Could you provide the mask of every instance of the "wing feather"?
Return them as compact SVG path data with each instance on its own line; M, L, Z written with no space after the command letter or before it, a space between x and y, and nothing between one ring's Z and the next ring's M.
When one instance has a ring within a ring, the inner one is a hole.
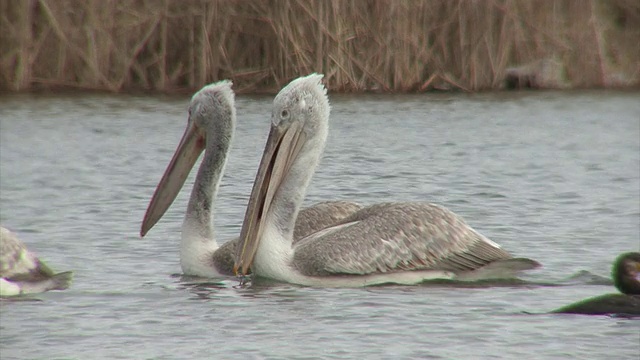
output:
M462 218L444 207L427 203L385 203L366 207L339 222L338 230L326 229L320 233L312 234L295 245L293 264L303 275L314 276L322 276L342 274L366 274L399 271L426 270L443 270L457 272L474 270L494 261L511 258L511 255L467 225Z
M296 220L294 231L294 242L307 236L339 222L363 207L356 203L348 201L325 201L313 205L300 211Z
M327 201L317 203L300 211L296 220L294 231L294 243L310 234L315 233L335 224L362 208L362 206L356 203L348 201ZM219 249L214 252L212 260L214 266L220 274L235 275L233 270L236 251L236 246L238 242L238 238L234 238L221 245Z

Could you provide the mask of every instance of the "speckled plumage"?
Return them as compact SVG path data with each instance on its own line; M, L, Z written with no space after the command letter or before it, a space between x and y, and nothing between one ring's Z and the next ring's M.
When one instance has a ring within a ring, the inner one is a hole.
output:
M334 224L343 222L345 218L348 218L363 207L359 204L348 201L325 201L313 205L300 211L296 220L296 224L294 230L294 243L307 236Z
M219 247L215 239L213 209L218 190L235 130L236 118L235 95L232 89L232 82L224 80L204 87L193 95L189 108L189 117L186 131L151 200L141 227L142 237L160 219L175 198L202 151L206 151L194 182L182 227L180 254L180 264L185 275L208 277L228 276L235 275L233 270L236 239L231 240ZM294 229L294 238L297 239L330 225L362 207L356 203L344 201L329 201L316 204L301 211Z
M310 207L301 210L296 220L296 224L294 230L294 243L301 239L336 223L339 223L347 217L363 207L357 203L346 201L327 201L315 204ZM227 275L234 275L234 258L236 251L236 246L239 240L238 238L234 238L220 246L220 247L213 255L213 264L220 273Z
M385 203L365 207L340 221L297 242L292 239L290 230L296 210L300 205L325 146L328 130L330 108L327 95L319 74L312 74L294 80L282 89L273 102L270 133L257 174L241 232L242 243L236 255L236 266L241 273L252 270L255 275L303 285L320 286L363 286L386 283L413 284L426 280L439 278L469 280L510 276L519 271L535 268L541 265L533 260L516 258L466 224L462 218L445 208L437 205L421 202Z
M318 242L313 236L299 243L294 254L293 264L298 265L298 271L307 276L325 276L333 274L366 274L380 272L426 270L442 270L456 273L475 270L496 260L511 259L511 255L467 225L462 218L445 208L437 205L426 203L384 203L366 207L342 220L342 224L349 224L336 231L323 234Z
M72 272L67 272L56 274L33 254L17 236L4 227L0 227L0 278L2 278L2 291L0 291L0 295L5 296L10 296L22 294L42 292L50 290L63 290L69 287L72 280ZM10 293L5 293L7 286L17 289Z

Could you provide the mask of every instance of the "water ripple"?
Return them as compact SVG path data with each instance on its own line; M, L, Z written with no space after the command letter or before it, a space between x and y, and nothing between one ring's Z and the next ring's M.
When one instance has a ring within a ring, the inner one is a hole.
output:
M638 321L621 318L549 315L548 311L587 297L614 291L609 275L611 262L619 252L637 250L640 237L640 104L635 93L606 92L527 92L495 94L445 94L390 96L332 96L331 126L326 152L309 189L306 204L331 199L355 200L364 204L401 200L419 200L442 204L463 215L470 224L514 254L538 259L545 266L514 281L479 283L434 282L415 286L382 286L363 289L316 289L263 281L240 287L236 278L217 281L170 275L179 273L178 238L189 191L184 191L146 238L140 240L138 231L146 206L184 130L188 97L85 96L79 97L21 95L0 97L0 222L14 230L56 270L75 270L75 285L66 292L52 292L14 301L0 301L1 359L44 358L251 358L342 359L346 358L505 359L607 358L637 359ZM268 129L269 97L238 97L238 129L216 205L215 224L221 242L237 236Z

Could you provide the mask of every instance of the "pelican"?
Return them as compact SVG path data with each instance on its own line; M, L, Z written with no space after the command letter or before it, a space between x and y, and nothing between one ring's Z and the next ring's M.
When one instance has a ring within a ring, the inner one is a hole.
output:
M26 294L40 293L51 290L65 290L71 285L73 275L72 272L64 272L56 274L43 262L33 253L29 251L23 242L14 234L4 227L0 227L0 297L8 297Z
M553 313L561 313L591 315L624 314L625 315L640 315L640 278L640 252L628 252L618 256L612 267L612 275L615 287L621 292L618 294L606 294L590 298L574 303L553 311Z
M294 80L282 89L273 101L270 131L246 212L237 249L235 270L240 274L245 274L251 269L253 275L306 286L363 286L386 283L415 284L430 279L478 279L503 276L505 271L511 273L540 266L537 262L527 259L515 259L497 244L477 232L466 224L461 217L441 206L418 202L402 202L378 204L365 207L328 227L294 243L292 239L293 225L326 142L330 109L326 91L321 82L323 75L313 74Z
M213 225L213 205L224 169L234 132L236 120L235 99L231 81L222 81L205 86L193 96L190 103L187 127L175 152L149 203L140 231L142 238L159 221L176 197L201 153L205 152L195 180L182 226L180 253L180 264L184 274L203 277L220 277L233 275L234 258L236 239L227 242L220 247L215 239ZM303 211L296 226L296 237L303 237L324 227L359 209L360 205L345 201L321 202Z

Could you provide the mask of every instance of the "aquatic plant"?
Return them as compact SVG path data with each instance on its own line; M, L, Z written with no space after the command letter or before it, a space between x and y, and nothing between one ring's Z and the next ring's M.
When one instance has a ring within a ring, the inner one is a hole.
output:
M423 91L433 89L483 90L501 87L508 68L550 59L558 62L568 85L576 87L638 86L640 66L640 4L633 0L601 0L527 1L509 0L475 1L456 0L412 1L376 0L363 1L321 0L191 1L169 0L0 0L0 89L14 91L61 87L103 90L115 92L124 90L191 91L213 81L226 78L233 80L238 92L276 91L291 79L314 71L326 74L327 84L332 91Z

